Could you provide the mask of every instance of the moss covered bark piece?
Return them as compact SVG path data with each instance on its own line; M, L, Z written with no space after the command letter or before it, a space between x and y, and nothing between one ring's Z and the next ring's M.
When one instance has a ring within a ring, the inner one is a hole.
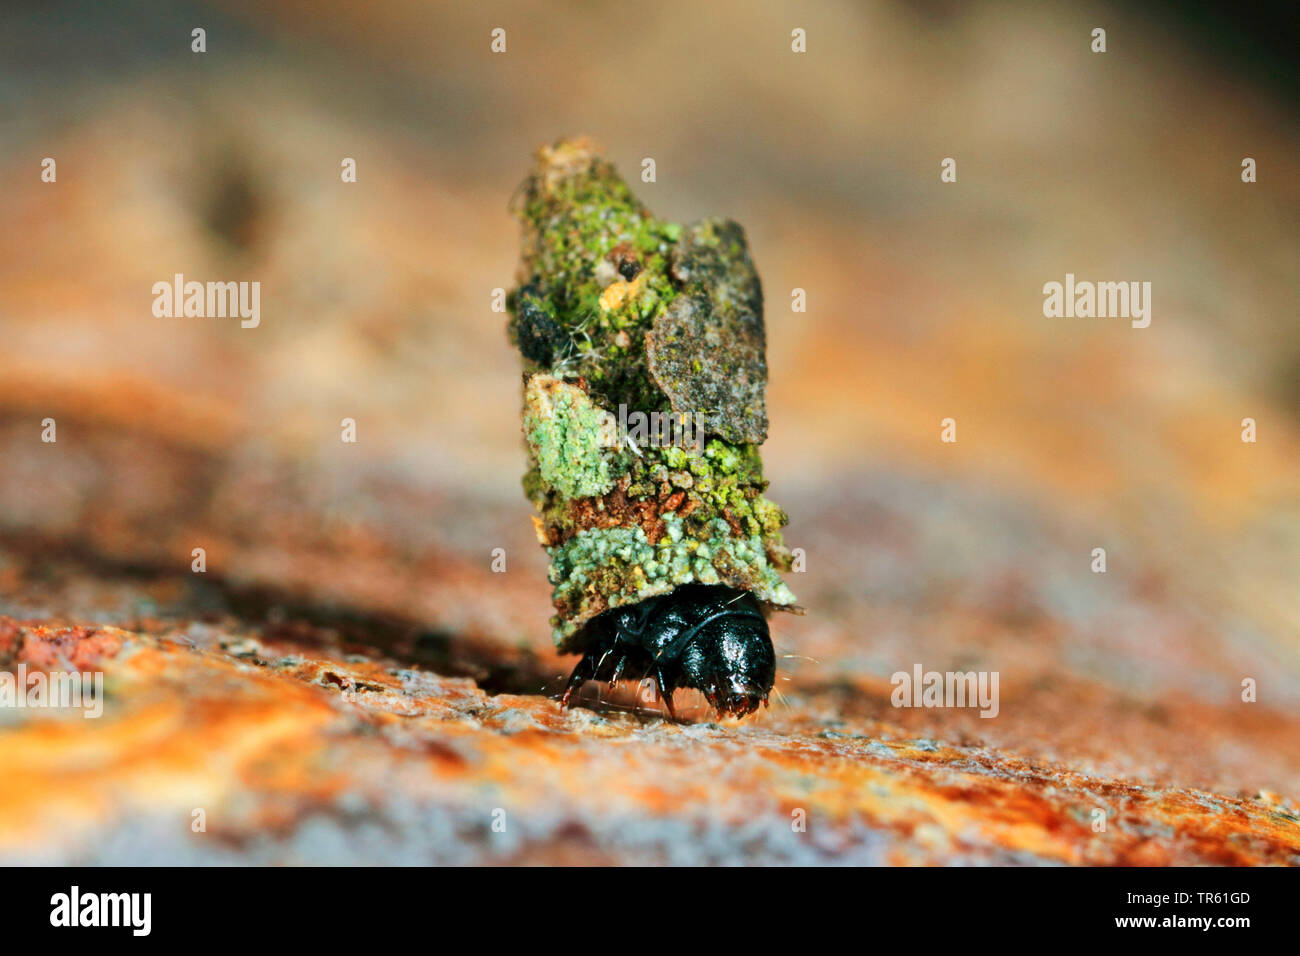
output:
M588 140L561 141L539 152L537 168L520 189L513 208L524 225L519 285L511 297L510 336L523 354L527 371L543 370L584 384L595 401L616 412L619 403L644 412L669 410L669 403L646 369L644 338L656 319L682 291L670 272L671 253L682 232L679 226L652 217Z

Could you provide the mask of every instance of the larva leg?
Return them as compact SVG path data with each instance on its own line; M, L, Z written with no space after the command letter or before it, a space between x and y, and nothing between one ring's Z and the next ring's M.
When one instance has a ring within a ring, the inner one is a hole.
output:
M583 656L569 677L564 691L560 699L560 704L563 709L568 707L574 694L578 691L587 680L594 676L595 668L593 655L589 652Z

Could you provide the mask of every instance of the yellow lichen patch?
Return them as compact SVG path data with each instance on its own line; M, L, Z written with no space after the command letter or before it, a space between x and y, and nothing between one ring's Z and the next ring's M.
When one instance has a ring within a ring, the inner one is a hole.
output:
M633 281L629 282L619 277L604 290L599 300L602 309L606 311L612 311L617 309L627 302L637 297L644 285L645 273L640 273Z
M551 539L544 522L539 515L532 515L531 518L536 535L538 540L541 545L545 546L549 544Z

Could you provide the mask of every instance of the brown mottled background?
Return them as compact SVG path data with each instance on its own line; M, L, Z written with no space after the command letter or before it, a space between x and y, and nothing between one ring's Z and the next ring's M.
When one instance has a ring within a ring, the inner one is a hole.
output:
M1297 90L1286 31L1258 12L1224 17L1199 4L495 4L232 2L9 5L0 24L0 666L101 668L109 688L104 717L0 709L0 860L41 862L1300 863L1300 373ZM539 144L574 132L593 135L631 178L651 155L659 178L638 191L664 217L730 216L744 224L767 292L771 494L792 516L786 543L807 550L807 572L790 578L809 614L776 618L783 701L754 722L674 725L617 711L560 713L546 696L570 665L548 648L548 587L521 490L518 365L489 296L512 282L518 233L505 208ZM891 708L889 675L914 666L1000 672L1001 714ZM1120 319L1044 319L1041 287L1069 271L1083 279L1151 281L1153 322L1143 331ZM178 271L193 279L261 281L262 323L153 317L151 286ZM489 53L489 30L507 29L508 53ZM339 442L341 418L357 419L359 443ZM1108 53L1089 52L1092 27L1108 29ZM208 573L190 573L191 548L207 548ZM357 184L339 182L342 157L358 160ZM1242 157L1258 160L1259 183L1240 182ZM958 183L939 183L944 156L957 158ZM190 53L192 27L207 28L207 54ZM1107 548L1108 573L1090 573L1092 548ZM58 160L58 183L39 182L44 156ZM938 441L943 417L958 421L956 445ZM807 29L808 53L789 52L793 27ZM791 288L807 290L807 313L789 311ZM495 547L507 549L508 574L488 570ZM1258 443L1240 441L1242 418L1258 421ZM45 417L57 419L57 444L40 442ZM1258 702L1240 700L1244 677L1258 681Z

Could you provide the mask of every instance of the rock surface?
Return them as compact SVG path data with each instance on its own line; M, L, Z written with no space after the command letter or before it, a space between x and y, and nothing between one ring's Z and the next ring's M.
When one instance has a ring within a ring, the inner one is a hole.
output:
M146 863L640 863L644 864L865 863L1277 864L1295 862L1300 846L1296 809L1275 797L1237 798L1178 786L1147 786L1089 775L982 745L912 737L878 721L797 710L739 726L672 724L653 718L568 711L539 695L486 694L469 679L444 677L382 657L349 655L326 639L286 638L210 625L157 636L106 627L21 626L0 621L0 653L6 663L104 669L108 714L92 725L74 714L5 728L4 757L21 768L0 792L0 854L7 862ZM1091 814L1100 806L1106 814L1106 832L1094 832Z
M1300 193L1293 115L1270 95L1117 7L1108 15L1125 57L1090 56L1091 13L1066 5L932 8L922 28L906 6L810 7L808 56L788 53L789 22L746 6L655 5L629 31L625 12L594 7L510 34L510 53L492 57L473 5L250 4L237 22L180 0L136 30L118 9L85 4L85 21L0 30L24 55L0 58L3 88L22 96L0 158L0 669L102 667L108 696L102 718L0 706L0 859L4 862L501 862L1296 863L1300 858L1300 539L1296 208ZM504 204L536 144L589 128L632 176L648 151L659 160L653 208L684 222L706 210L741 221L766 286L770 432L762 462L806 564L790 578L808 614L774 616L781 699L745 723L667 723L650 714L559 710L552 699L574 661L553 651L546 563L520 492L520 373L490 293L512 285L519 233ZM1041 287L1071 269L1084 278L1153 280L1153 324L1043 318ZM262 281L262 324L151 316L149 288L179 266L196 279ZM892 707L891 675L925 670L998 672L1000 711ZM200 9L221 37L201 63L179 48ZM937 165L961 143L959 183L940 184ZM38 182L34 157L58 156L58 185ZM337 157L356 152L359 182L341 185ZM1260 182L1239 182L1242 155L1260 157ZM41 18L42 5L9 5L8 18ZM358 443L340 442L341 419L356 420ZM1245 416L1259 422L1257 443L1239 440ZM807 290L808 312L790 311L791 289ZM958 442L939 442L945 417L956 419ZM58 442L41 442L43 419L57 420Z

